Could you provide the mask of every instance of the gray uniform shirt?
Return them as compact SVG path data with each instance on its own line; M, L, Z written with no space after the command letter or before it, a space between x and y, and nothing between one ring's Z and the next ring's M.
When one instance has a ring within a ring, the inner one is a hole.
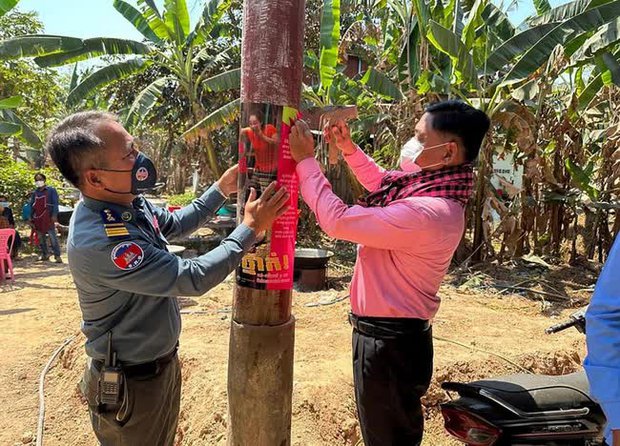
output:
M120 361L126 364L137 364L151 361L171 352L177 344L181 327L181 320L176 295L199 296L224 280L235 268L255 240L254 231L242 224L215 249L194 259L183 259L168 252L166 238L176 238L190 234L212 217L225 200L218 188L213 185L205 194L183 209L173 213L153 206L140 196L134 202L132 208L85 198L77 207L71 220L67 246L69 264L77 290L82 314L82 330L87 339L86 350L89 357L101 360L105 359L108 331L112 331L112 344Z

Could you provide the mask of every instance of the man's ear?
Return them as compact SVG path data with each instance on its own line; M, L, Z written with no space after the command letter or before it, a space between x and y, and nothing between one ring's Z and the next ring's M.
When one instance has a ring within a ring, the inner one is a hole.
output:
M448 143L448 149L445 156L444 160L446 163L446 165L451 165L457 162L458 162L459 154L459 147L457 143L453 141L452 141Z
M84 182L90 187L96 189L102 189L105 187L101 181L98 171L91 169L84 171Z

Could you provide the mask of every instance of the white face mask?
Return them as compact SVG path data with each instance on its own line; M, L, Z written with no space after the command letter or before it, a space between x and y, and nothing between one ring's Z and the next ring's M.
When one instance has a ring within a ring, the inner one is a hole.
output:
M37 188L41 188L45 186L45 181L35 181L35 185Z
M1 201L0 202L0 208L8 208L9 206L9 202Z
M405 143L400 153L400 166L403 171L410 172L417 172L421 171L421 167L415 163L416 160L419 156L424 150L424 146L418 139L414 137Z
M445 143L425 148L423 144L415 137L405 143L405 144L401 150L400 157L400 166L403 171L415 173L415 172L419 172L423 169L415 162L423 151L429 150L445 146L451 143ZM436 163L425 167L426 168L434 167L443 164L441 163Z

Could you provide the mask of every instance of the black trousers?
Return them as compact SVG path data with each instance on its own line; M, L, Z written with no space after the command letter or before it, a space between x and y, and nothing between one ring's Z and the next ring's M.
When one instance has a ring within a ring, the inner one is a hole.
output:
M80 387L88 403L90 416L94 432L101 446L173 446L178 422L181 391L181 374L179 361L175 354L173 359L153 373L127 377L127 409L122 411L122 416L119 421L119 407L108 407L99 405L97 401L98 384L100 373L93 365L86 368Z
M415 319L357 317L351 314L351 322L353 326L353 370L357 409L363 438L366 446L414 446L422 443L424 420L420 398L426 393L432 376L433 360L432 330L427 321Z

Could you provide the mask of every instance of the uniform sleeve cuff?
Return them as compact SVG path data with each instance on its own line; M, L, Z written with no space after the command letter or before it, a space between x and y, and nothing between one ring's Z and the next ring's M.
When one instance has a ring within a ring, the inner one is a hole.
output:
M246 225L242 223L241 225L237 226L233 232L226 238L233 239L239 243L242 247L244 251L248 251L252 247L256 240L256 236L255 232L251 228Z
M217 183L214 183L200 198L204 203L207 208L215 211L221 207L227 199L221 191Z
M298 163L296 169L299 180L302 182L309 176L314 173L321 170L320 165L316 159L312 157L305 159Z
M228 196L223 192L218 183L219 182L215 182L212 186L224 199L228 199Z

